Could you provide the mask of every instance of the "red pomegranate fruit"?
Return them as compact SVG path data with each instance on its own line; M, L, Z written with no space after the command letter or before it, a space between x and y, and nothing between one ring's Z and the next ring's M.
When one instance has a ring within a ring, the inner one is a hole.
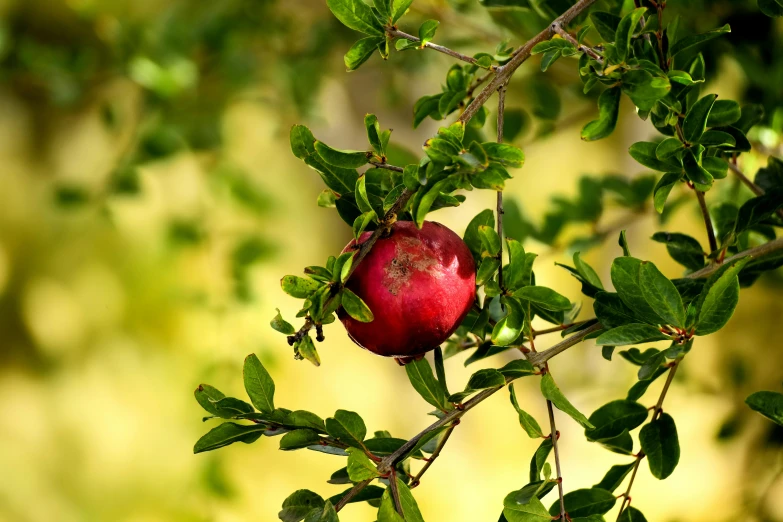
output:
M407 358L419 356L443 343L458 327L469 311L475 298L475 262L468 247L453 231L438 223L425 221L421 230L413 222L401 221L393 224L390 235L378 240L345 285L365 301L375 318L369 324L355 320L341 309L338 314L352 340L364 348L380 356ZM372 233L366 232L359 238L359 244L367 240ZM343 251L356 249L356 241L352 240Z

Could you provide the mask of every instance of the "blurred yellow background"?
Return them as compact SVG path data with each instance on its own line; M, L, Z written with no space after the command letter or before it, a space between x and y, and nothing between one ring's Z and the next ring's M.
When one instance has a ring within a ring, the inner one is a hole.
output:
M343 74L342 56L353 36L335 26L321 1L248 2L266 13L251 51L258 75L223 100L214 117L222 138L218 146L202 150L189 146L139 164L137 194L120 196L107 188L151 109L140 77L109 66L72 100L49 95L69 96L68 77L38 61L33 80L8 64L9 51L25 36L49 34L51 48L64 48L66 42L100 40L122 23L165 24L176 8L199 9L204 7L177 1L2 0L3 77L0 100L0 522L274 521L282 501L295 489L308 488L327 498L343 489L325 482L344 459L304 450L283 454L271 438L193 456L193 443L210 428L191 392L202 381L242 398L241 364L247 353L256 352L277 382L277 405L330 416L338 407L361 413L370 431L385 429L408 438L430 423L429 408L410 387L403 369L352 344L339 324L327 327L320 368L294 359L284 337L268 326L276 307L291 321L299 303L279 290L279 279L340 251L352 234L334 211L315 206L322 180L289 152L288 131L292 123L304 123L327 142L343 149L364 147L363 114L374 111L384 127L395 128L391 141L414 151L439 125L431 120L411 130L411 106L419 96L436 91L450 63L446 57L394 54L395 69L375 58L358 72ZM780 327L783 281L778 272L743 293L735 316L721 334L699 340L673 385L665 407L677 420L683 454L675 474L663 483L641 467L632 500L653 521L783 521L783 436L741 404L750 391L779 388L783 373ZM435 521L497 521L505 494L526 484L529 459L538 443L524 435L504 391L467 415L439 459L415 491L426 520ZM629 104L612 139L596 143L581 142L578 130L595 113L594 102L565 92L561 131L543 139L521 138L527 161L506 188L536 223L554 194L573 195L580 174L638 174L643 170L625 152L629 144L652 136L651 126L635 117ZM607 363L591 342L560 356L550 365L560 386L578 408L588 414L605 401L622 397L635 379L635 369L619 357ZM584 440L580 426L559 414L565 490L594 485L611 465L628 461ZM659 245L647 239L661 227L654 216L628 218L623 209L609 208L602 224L626 223L633 255L654 260L671 278L682 272ZM441 37L459 40L461 23L487 34L521 39L493 27L488 19L452 12L446 3L416 1L413 18L441 17ZM575 300L580 298L578 283L553 263L569 261L571 252L530 242L526 247L538 253L537 279ZM463 206L438 211L430 217L462 233L473 215L495 203L492 191L473 191ZM723 57L707 90L736 97L747 80L737 62ZM503 365L509 353L464 368L464 354L446 361L451 389L460 388L474 370ZM689 201L665 227L705 239L695 203ZM585 256L605 281L617 248L615 233ZM534 379L516 384L521 405L543 422L547 414ZM526 104L525 78L538 68L537 58L521 70L510 86L510 105ZM374 521L374 509L353 504L340 513L343 522ZM196 118L211 92L205 88L175 110ZM337 35L319 51L319 40L303 44L303 34L316 25ZM253 198L235 198L234 172L239 172ZM767 160L749 156L743 165L750 173ZM651 402L663 382L659 380L643 401ZM551 73L573 75L573 62ZM175 76L188 84L189 68L184 66ZM49 83L66 85L65 91L48 90ZM117 121L107 126L107 106Z

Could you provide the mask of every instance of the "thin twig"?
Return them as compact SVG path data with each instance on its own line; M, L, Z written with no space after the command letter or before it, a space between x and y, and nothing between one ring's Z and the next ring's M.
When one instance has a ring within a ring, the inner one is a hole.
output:
M503 205L503 190L498 190L496 194L497 232L500 239L500 250L498 255L500 263L498 269L498 285L503 289L503 216L504 212ZM502 84L498 90L498 104L497 127L497 142L502 144L504 135L504 120L505 102L506 88L507 84Z
M604 58L593 49L580 43L567 31L559 24L553 24L553 30L564 39L581 51L600 63L603 64Z
M350 490L336 503L334 507L336 512L338 512L354 497L375 479L368 479L358 483Z
M551 431L550 436L552 440L556 468L559 497L560 507L560 513L559 520L566 521L566 515L564 499L564 492L562 482L562 476L558 444L559 433L557 431L555 422L552 402L547 399L547 405Z
M718 248L717 242L715 236L712 220L707 207L705 197L705 193L695 188L694 188L699 204L704 221L710 247L710 254L714 253Z
M540 330L533 330L533 335L537 337L537 336L551 333L559 332L577 325L579 325L596 320L595 318L590 319L566 324L562 324L558 326Z
M516 378L509 378L504 385L483 390L464 403L461 409L451 410L438 420L417 434L390 455L384 458L378 468L382 473L388 470L394 465L404 459L422 438L444 426L451 424L455 419L460 419L463 415L514 380ZM532 355L528 358L533 366L542 364L556 355L577 344L590 334L600 329L600 325L594 325L565 339L548 350Z
M434 50L458 59L477 66L481 67L476 59L470 56L458 52L443 46L430 42L426 42L423 47ZM414 42L420 42L421 40L417 37L390 27L387 32L391 37L405 39Z
M393 165L386 163L377 162L370 160L372 161L368 162L376 168L379 168L393 171L398 172L404 172L404 168Z
M510 60L505 64L497 69L495 76L491 82L483 88L460 116L459 121L466 123L474 116L494 92L509 80L519 66L529 58L535 45L550 38L554 32L554 27L558 26L562 27L566 26L576 17L596 2L598 0L580 0L554 21L545 29L529 40L515 51Z
M528 359L533 366L540 366L542 365L555 356L573 346L579 342L569 342L573 339L578 336L580 341L585 337L603 328L600 323L596 323L559 343L544 351L528 355Z
M403 516L403 513L397 481L396 471L393 467L390 472L389 483L393 500L395 507L396 512Z
M653 416L650 422L657 420L662 412L662 405L669 389L681 360L680 359L673 362L664 385L654 408ZM624 511L631 503L631 498L630 493L636 476L641 463L645 456L644 452L640 450L637 456L629 483L627 489L623 495L623 499L617 519L619 521Z
M734 163L728 161L729 168L755 195L758 196L764 195L764 190L746 176Z
M723 264L729 263L747 256L751 256L756 259L775 253L783 249L783 237L781 237L758 246L746 250L724 259ZM688 275L684 276L691 279L708 277L713 273L720 268L720 265L712 264Z
M491 75L495 73L495 70L490 70L483 75L476 78L466 91L466 98L470 98L475 90L477 88L487 80Z
M761 196L765 194L764 190L754 182L747 177L733 162L728 161L729 169L757 196ZM775 213L783 220L783 209L778 209Z
M431 455L417 475L412 479L410 487L413 488L419 485L421 478L432 465L442 451L458 423L455 423L446 430L442 438Z

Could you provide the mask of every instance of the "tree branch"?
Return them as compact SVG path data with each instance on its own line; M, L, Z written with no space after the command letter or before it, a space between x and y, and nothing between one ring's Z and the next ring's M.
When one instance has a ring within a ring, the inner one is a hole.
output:
M564 39L581 51L600 63L603 64L605 59L593 49L580 43L558 23L556 22L552 24L553 30Z
M510 60L502 66L497 68L495 76L491 82L483 88L460 116L458 120L466 124L486 102L490 96L509 80L519 66L529 58L535 45L550 38L557 27L567 26L571 21L598 0L580 0L554 21L545 29L529 40L515 51Z
M464 403L461 409L452 410L409 440L394 452L385 458L378 467L379 471L385 472L392 468L395 464L404 459L408 454L424 436L445 426L462 417L463 415L514 380L516 378L509 378L504 385L483 390ZM548 350L535 354L531 354L528 359L534 366L542 364L556 355L581 342L585 337L601 328L598 324L576 333L570 337L565 339Z
M499 258L500 264L498 270L498 285L503 289L503 216L504 212L503 205L503 190L498 190L496 195L497 233L500 239L500 247ZM504 135L504 117L505 105L506 83L500 86L498 90L498 104L497 127L497 142L502 144Z
M695 188L694 188L705 224L710 248L710 255L717 251L718 247L711 218L706 204L705 193Z
M564 499L564 492L562 482L562 477L558 445L559 433L556 428L552 402L547 400L547 406L551 429L550 436L552 439L556 468L560 507L560 516L557 518L562 521L567 520L566 515Z
M374 479L371 478L358 483L350 490L336 503L334 507L336 512L338 512L354 497L373 481Z
M442 438L431 455L417 475L412 479L410 488L413 488L419 485L421 478L434 462L440 454L442 450L445 446L459 421L455 421L445 432Z
M426 42L423 47L434 50L447 55L477 66L481 67L475 58L458 52L443 46L429 42ZM417 37L390 27L387 31L389 35L395 38L400 38L414 42L420 42L421 40Z
M654 409L653 416L650 422L654 421L659 417L662 412L662 405L681 360L674 360L670 369L665 383ZM627 489L623 495L623 499L617 519L619 521L624 511L631 503L631 498L630 493L639 467L645 456L644 452L640 450L637 457Z
M751 256L757 259L761 258L779 251L783 249L783 236L776 239L755 247L746 250L725 259L722 264L730 263L734 261L747 256ZM688 278L702 278L707 277L719 269L721 265L712 264L686 276Z
M765 194L764 190L754 182L747 177L732 161L728 161L729 168L751 191L757 196L761 196ZM783 220L783 209L779 209L776 213Z
M404 172L404 168L393 165L386 163L377 162L370 160L372 161L368 162L376 168L379 168L393 171L398 172Z

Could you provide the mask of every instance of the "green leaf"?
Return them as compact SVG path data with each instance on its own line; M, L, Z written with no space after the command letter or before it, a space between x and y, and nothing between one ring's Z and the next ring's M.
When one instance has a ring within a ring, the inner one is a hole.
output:
M394 503L394 501L391 495L390 488L387 488L382 497L377 516L377 522L407 522L397 512Z
M330 189L324 189L319 195L317 199L317 205L322 208L335 208L336 197L335 193Z
M574 252L573 259L575 267L580 276L593 286L601 290L605 289L599 277L593 268L587 263L580 258L580 252Z
M325 505L324 499L312 491L306 490L298 490L289 496L282 504L282 511L279 512L278 517L284 522L300 522L311 512L318 509L322 509Z
M633 311L634 315L645 322L656 325L663 323L660 317L647 302L642 291L640 283L641 260L628 256L624 256L615 259L612 264L611 271L611 280L618 294L624 303Z
M493 257L485 257L481 262L476 275L476 285L481 286L491 279L497 271L500 265L500 260Z
M647 111L652 109L658 100L665 97L671 91L671 85L668 78L657 76L653 76L650 72L643 70L630 70L625 73L622 78L622 90L641 111Z
M316 151L314 145L316 140L308 128L302 125L293 125L290 134L291 150L297 158L301 159L311 168L318 172L325 184L336 193L341 195L352 194L358 175L354 169L344 169L327 164ZM338 211L340 208L340 200L338 200Z
M604 328L612 328L632 323L639 322L631 309L624 303L617 293L599 292L595 295L593 307L596 315Z
M343 410L337 410L334 416L326 419L325 424L327 433L349 446L362 449L362 443L366 435L366 427L364 422L360 416L354 412Z
M536 374L536 371L529 361L521 359L516 360L512 361L499 369L499 372L510 379L514 379Z
M550 288L539 286L526 286L514 291L514 297L531 301L532 302L547 310L558 311L565 311L571 309L571 304L568 299Z
M393 0L392 7L392 21L397 22L405 13L411 4L412 4L413 0Z
M691 143L697 142L705 131L709 115L717 97L715 94L708 94L697 101L689 110L683 122L682 129L683 135L686 140Z
M549 455L553 448L552 439L549 437L544 439L536 450L530 462L529 481L534 482L540 480L541 476L541 472Z
M643 364L638 373L642 373L642 368L646 368L649 363L658 365L659 367L650 375L648 376L645 370L645 378L637 382L630 388L626 397L627 400L638 400L645 394L650 385L659 377L668 371L668 368L664 367L660 367L661 362L665 359L665 353L663 359L657 357L653 357Z
M618 522L647 522L647 520L644 516L641 511L632 506L628 506L622 513L618 519Z
M676 159L672 157L667 160L660 159L657 155L657 149L662 145L652 142L638 142L631 145L628 150L630 155L638 162L644 166L653 170L665 172L677 170L681 168Z
M506 382L504 375L497 370L489 368L491 369L483 369L476 372L471 376L466 387L471 390L478 390L500 386L504 386Z
M651 237L654 241L665 244L669 255L676 261L687 268L695 271L704 267L705 263L705 259L704 252L699 242L692 237L684 234L663 232L657 232Z
M321 433L325 433L325 423L319 416L311 412L304 410L296 410L287 414L283 423L288 426L294 426L298 428L307 428L316 430Z
M517 500L516 492L512 492L504 500L504 507L503 514L508 522L551 522L552 518L541 502L536 496L532 496L528 502L524 504L520 504Z
M209 413L216 416L220 416L215 404L226 396L224 394L212 386L206 384L202 384L195 390L194 395L198 403Z
M644 426L640 432L639 438L642 449L647 457L651 474L660 480L667 478L674 470L679 460L680 452L677 431L674 421L670 415L663 413L659 418Z
M572 405L559 389L551 375L547 373L542 377L541 384L541 391L544 397L553 403L555 407L572 417L576 421L585 428L592 429L594 427L587 418Z
M347 288L343 288L341 302L343 308L350 316L358 321L366 323L372 322L374 320L374 316L372 312L362 299L349 289Z
M721 179L726 178L729 166L727 161L722 158L714 156L702 157L702 167L715 179Z
M713 181L712 175L701 165L697 156L692 148L686 150L683 159L683 167L689 180L694 183L700 185L710 186Z
M320 366L320 359L311 337L307 334L299 342L295 344L295 351L302 358L307 360L317 367Z
M761 224L761 222L771 217L778 209L783 208L783 188L771 188L763 195L750 199L743 204L738 211L735 229L735 233L739 233L757 225Z
M368 163L369 157L367 151L354 151L334 149L319 141L315 141L314 147L319 156L328 164L339 168L354 169ZM360 2L363 0L355 0Z
M708 281L702 292L703 300L697 306L699 312L696 327L696 334L701 336L713 333L721 329L728 321L732 315L739 299L739 283L738 276L739 272L750 259L743 258L724 270L721 275L713 281Z
M225 397L213 403L215 408L217 416L228 419L255 412L252 406L246 402L232 397Z
M702 135L698 142L706 147L732 147L736 145L736 141L733 135L726 132L715 130L707 130Z
M424 522L423 518L416 501L409 487L398 477L397 480L397 488L399 492L400 503L402 512L405 522Z
M339 522L338 516L333 504L327 500L323 508L314 510L309 513L303 522Z
M611 510L616 501L615 496L609 491L603 489L593 488L588 489L580 489L567 493L563 498L566 511L572 520L593 515L601 515ZM558 499L549 509L550 515L555 516L560 514L560 503Z
M600 482L592 487L603 489L612 492L621 484L624 479L632 470L635 467L636 463L635 461L628 464L612 466Z
M727 33L732 32L728 23L722 27L705 33L686 37L679 40L670 47L670 56L673 57L684 51L706 42Z
M369 35L384 36L384 31L383 27L373 14L371 8L362 0L327 0L327 4L329 8L338 20L348 27L355 30Z
M513 384L509 385L510 397L511 402L515 410L517 411L520 425L531 438L543 438L544 435L538 423L533 416L521 409L518 403L514 389Z
M654 188L654 207L659 214L663 212L666 202L671 191L682 176L681 172L670 172L663 175Z
M243 377L245 389L253 404L259 411L270 414L274 412L274 399L275 385L273 380L258 358L255 354L249 354L245 360L243 370Z
M617 346L622 346L662 340L669 340L670 338L662 333L658 328L647 324L635 323L637 324L628 324L614 328L603 333L596 339L596 344L600 346L606 345Z
M471 220L466 229L463 240L474 255L474 258L480 258L482 249L481 237L479 233L479 226L485 226L492 227L494 223L494 215L492 209L486 209L479 213Z
M381 139L381 134L379 122L377 116L373 114L367 114L364 119L364 123L369 143L376 152L381 155L384 155L384 146Z
M685 309L680 295L673 283L661 273L652 262L642 263L640 271L640 282L643 296L648 303L664 321L668 324L682 328L685 326Z
M618 25L615 35L615 46L618 60L624 63L629 53L629 49L631 45L631 40L633 33L639 22L646 12L647 8L637 8L622 18Z
M510 144L490 142L481 143L482 148L490 159L498 162L507 167L520 168L523 166L525 158L523 151L519 148Z
M409 379L413 387L422 397L428 403L442 411L448 411L451 407L447 400L446 394L442 384L435 378L432 368L426 359L423 358L417 361L413 361L405 365L405 369Z
M242 442L249 444L256 441L268 427L258 424L248 426L226 422L216 427L211 430L197 441L194 447L194 454L214 450L231 444L237 442Z
M766 417L779 425L783 426L783 394L771 391L759 391L750 395L745 401L750 408Z
M509 346L517 339L522 332L525 318L525 313L520 303L516 299L503 297L501 300L506 306L508 310L508 314L499 321L498 321L493 329L491 337L492 343L499 346Z
M363 213L356 217L352 225L352 230L354 238L358 241L365 230L377 217L377 216L374 210L372 210Z
M349 448L346 450L349 455L347 463L347 471L352 482L357 482L381 476L376 467L362 450L357 448Z
M347 71L353 71L359 68L362 64L366 62L384 41L384 37L369 36L356 41L344 56L344 61Z
M738 102L731 100L716 100L714 104L707 120L707 127L717 127L730 125L741 119L741 109Z
M581 138L586 141L592 141L601 139L610 135L614 130L617 122L619 111L619 106L621 95L621 88L618 86L607 89L598 98L599 115L598 119L590 122L582 129Z
M296 429L285 434L281 439L279 445L279 449L283 451L291 451L305 448L319 444L321 440L320 436L315 431L308 429Z
M586 438L593 441L612 438L619 436L625 430L631 431L641 425L646 419L648 415L647 408L635 401L621 400L615 400L604 405L591 414L589 420L596 428L586 430L585 433Z
M307 298L312 294L323 286L322 284L313 280L291 275L286 275L281 280L281 287L284 292L293 297L301 299Z
M436 20L428 20L423 22L418 31L420 42L419 44L422 48L427 43L433 39L435 35L440 22Z
M605 43L606 42L614 42L615 40L616 32L622 18L611 13L605 12L597 11L590 13L590 18L595 28Z
M665 161L675 156L683 150L684 150L684 145L678 138L667 138L658 144L655 150L655 154L658 159L662 161Z
M492 226L478 226L478 232L481 240L482 248L482 254L485 252L492 256L497 256L501 249L501 241L499 236Z

